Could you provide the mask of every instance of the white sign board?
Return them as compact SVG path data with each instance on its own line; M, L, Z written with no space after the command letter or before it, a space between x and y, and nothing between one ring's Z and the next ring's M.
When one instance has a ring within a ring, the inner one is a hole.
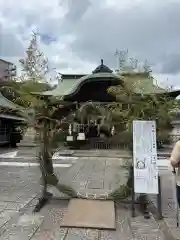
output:
M157 161L157 157L156 134L156 125L155 121L144 121L136 120L138 121L133 121L133 154L134 176L134 189L135 193L137 193L158 194L158 180Z
M68 141L73 141L73 136L67 136L66 139Z
M78 140L85 140L85 134L83 133L79 133L77 139Z

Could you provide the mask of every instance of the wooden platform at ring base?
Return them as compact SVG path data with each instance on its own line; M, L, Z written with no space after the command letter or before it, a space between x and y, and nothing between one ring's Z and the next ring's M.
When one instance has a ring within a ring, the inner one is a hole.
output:
M78 199L71 199L68 206L68 210L64 217L61 227L82 228L88 228L112 230L116 230L115 211L115 206L113 201L94 200Z

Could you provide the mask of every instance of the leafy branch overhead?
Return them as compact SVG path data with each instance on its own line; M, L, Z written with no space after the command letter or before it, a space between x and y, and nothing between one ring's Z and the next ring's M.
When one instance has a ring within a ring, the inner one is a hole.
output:
M116 136L115 136L117 141L127 146L132 154L132 145L133 141L132 136L132 124L133 120L155 120L157 129L157 139L167 143L169 139L169 134L172 127L171 125L172 117L173 117L172 110L176 107L178 103L168 96L168 92L166 89L162 89L154 84L154 80L151 74L150 68L145 63L145 67L142 69L137 69L133 67L132 68L128 67L128 71L126 66L127 66L126 62L127 58L126 53L120 57L120 66L117 72L119 75L121 80L118 86L111 87L108 89L109 93L116 97L116 101L108 105L109 110L111 114L112 119L112 123L115 127ZM114 199L127 198L131 193L133 173L131 166L129 169L129 174L127 184L127 186L121 185L110 194L109 197ZM130 159L129 165L133 164ZM126 58L123 59L124 55Z
M116 101L108 106L112 116L112 121L116 128L117 132L132 133L132 120L155 120L157 127L157 135L159 139L162 139L162 133L164 138L168 138L169 130L171 129L172 111L176 106L177 102L168 96L168 90L160 88L154 84L154 80L151 74L150 68L146 66L141 70L133 69L132 67L131 71L125 72L121 66L117 74L119 74L120 78L122 79L119 85L108 88L109 93L116 97ZM122 58L120 63L125 64Z

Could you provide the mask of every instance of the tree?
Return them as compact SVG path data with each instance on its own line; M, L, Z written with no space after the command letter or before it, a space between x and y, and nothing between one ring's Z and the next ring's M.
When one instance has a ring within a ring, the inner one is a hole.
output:
M33 32L32 34L32 38L26 52L26 58L19 60L22 68L21 75L17 77L14 77L9 81L5 83L1 87L1 91L5 97L12 101L13 100L16 104L21 105L26 108L33 107L34 102L37 99L30 92L41 92L53 89L55 87L54 84L51 84L50 73L49 75L50 70L48 60L43 53L39 50L37 34ZM56 81L58 79L58 75L57 77Z
M29 123L29 126L35 128L37 137L36 138L37 143L39 147L38 159L40 166L42 177L42 183L43 187L42 196L39 201L34 211L39 211L43 205L47 202L48 198L52 196L47 190L48 185L54 186L60 191L70 196L76 196L76 192L70 187L65 185L60 184L58 179L54 172L52 159L53 149L57 146L52 145L55 143L54 139L56 138L57 134L61 133L64 116L59 109L63 109L67 103L60 99L60 100L55 99L52 97L43 97L37 94L33 94L28 91L36 90L37 92L36 86L48 83L48 72L49 74L48 60L40 51L38 47L37 35L33 32L31 41L29 46L26 52L27 56L25 59L21 59L20 61L22 65L22 71L23 85L21 85L21 91L18 91L16 87L15 90L20 94L20 98L23 102L27 100L28 103L29 99L29 96L31 96L31 104L27 104L27 107L33 108L33 117ZM28 92L28 99L25 99L24 96ZM25 83L28 83L24 81L30 81L30 85Z
M28 107L32 107L34 103L35 98L31 94L31 92L39 92L48 90L52 89L52 87L48 78L49 70L48 60L44 55L39 49L38 47L37 34L33 32L32 37L32 38L26 52L27 57L24 59L20 59L19 61L21 64L22 69L20 77L15 77L10 81L8 81L5 85L1 86L1 89L3 93L8 99L12 100L18 104L23 106L27 108Z
M175 107L175 101L167 95L163 94L146 94L136 93L136 89L138 88L138 84L136 81L136 77L140 78L144 76L144 73L134 73L129 77L125 77L122 85L117 87L113 87L109 89L110 93L116 96L117 102L114 103L108 106L111 112L113 120L116 126L121 125L126 132L128 131L131 132L131 126L133 120L155 120L157 125L157 136L160 140L162 137L162 130L167 133L168 133L171 128L171 124L172 115L170 114L170 110ZM164 141L168 136L166 134Z
M32 38L26 52L27 58L25 59L21 59L19 60L22 65L22 75L23 79L34 80L32 81L39 82L46 82L47 84L48 80L47 78L49 71L49 67L48 60L44 55L39 49L37 35L34 31L32 34Z
M116 101L108 106L111 113L112 118L112 122L115 126L118 137L118 139L123 139L133 155L132 148L133 139L132 132L132 124L133 120L155 120L157 129L157 139L164 139L168 138L169 133L172 127L171 125L172 115L172 110L177 106L177 102L175 101L162 91L159 89L159 94L155 92L148 93L145 88L147 86L142 87L140 81L146 80L146 86L150 83L147 81L153 81L150 68L145 63L145 68L139 71L133 70L129 72L125 72L119 71L119 74L122 80L120 85L111 88L107 91L116 97ZM132 161L129 164L129 178L127 182L127 186L121 186L113 191L110 195L110 197L119 199L126 197L131 192L133 175L132 168ZM145 201L145 196L143 196L141 201Z

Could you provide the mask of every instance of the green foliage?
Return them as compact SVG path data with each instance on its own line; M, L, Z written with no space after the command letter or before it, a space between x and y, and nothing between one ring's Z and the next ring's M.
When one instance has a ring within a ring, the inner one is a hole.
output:
M58 183L58 179L56 175L54 174L49 174L46 176L47 184L49 185L56 186Z
M163 94L137 94L135 90L137 87L137 80L135 81L137 77L137 72L129 74L127 78L125 76L121 85L109 88L109 92L115 96L118 101L109 105L109 109L112 115L112 121L116 128L117 129L122 129L128 133L132 133L132 124L133 120L155 120L157 128L157 136L162 138L163 135L167 139L167 134L162 135L162 132L167 133L171 130L172 126L171 125L172 116L171 111L175 106L175 101L167 95ZM138 75L141 76L141 73L139 71ZM142 75L144 75L143 71Z
M37 34L33 32L32 36L32 40L31 38L30 44L26 52L27 57L25 59L21 59L20 61L22 70L21 72L21 76L17 78L15 78L10 81L6 83L6 85L1 86L1 90L5 97L6 97L10 100L12 100L17 104L27 108L27 107L31 107L36 104L36 98L30 93L34 92L38 92L49 90L53 87L49 84L48 79L49 81L48 76L49 71L48 60L44 55L39 49L38 45Z
M126 185L122 185L117 189L113 190L108 196L108 199L115 200L120 200L125 199L130 196L131 192L131 188L130 188Z
M31 80L37 82L47 82L47 79L49 71L49 67L48 60L44 55L39 49L38 39L37 38L37 34L33 32L31 40L26 52L27 58L19 60L22 65L22 78L25 80Z
M133 120L152 120L156 121L157 135L157 139L162 140L167 143L169 139L169 133L172 127L171 125L172 117L173 116L172 111L178 104L178 102L168 96L168 94L164 94L160 90L159 94L151 92L151 94L147 94L146 88L151 80L151 91L153 88L153 78L150 73L151 71L147 64L148 63L144 64L144 69L138 71L132 67L131 69L127 71L126 62L120 58L120 70L118 71L119 75L122 80L119 86L112 87L108 90L110 94L114 95L116 97L116 101L108 106L111 113L112 123L115 127L116 136L120 139L119 141L123 140L132 152L133 150L133 143L132 124ZM109 196L110 198L117 199L121 199L126 197L131 193L132 183L133 174L132 167L129 167L129 177L126 186L121 186L113 191ZM142 80L146 84L140 84ZM141 90L137 91L140 86L141 86Z
M77 196L77 194L75 190L71 187L70 186L58 183L56 186L57 189L61 192L73 198L76 198Z
M34 96L30 93L33 92L37 92L35 91L41 92L46 91L52 89L52 88L48 83L44 83L33 80L23 80L22 77L19 81L15 79L12 79L14 80L8 82L7 85L5 85L1 86L1 91L5 97L19 105L23 106L23 107L27 108L32 106L35 100Z
M5 93L9 93L15 102L17 102L24 106L28 109L32 110L31 118L28 125L36 130L36 140L40 148L38 158L42 175L43 191L42 195L45 197L47 192L47 185L51 185L56 186L60 190L71 196L76 196L75 191L70 187L65 186L58 183L58 179L54 172L53 166L52 157L56 137L62 132L62 120L63 116L56 115L58 110L61 114L61 111L59 111L61 104L62 110L66 103L60 99L58 101L54 98L46 97L43 98L39 96L31 94L33 92L38 92L47 90L51 88L49 81L49 71L48 60L40 50L38 46L37 36L34 32L29 46L26 52L27 55L25 59L20 60L22 67L22 74L19 81L11 81L7 87L4 87L4 90L8 89L10 91Z
M56 149L61 146L64 145L65 140L66 142L66 137L68 134L68 130L64 130L63 127L63 125L61 129L58 130L60 131L55 134L53 139L52 140L52 149Z

